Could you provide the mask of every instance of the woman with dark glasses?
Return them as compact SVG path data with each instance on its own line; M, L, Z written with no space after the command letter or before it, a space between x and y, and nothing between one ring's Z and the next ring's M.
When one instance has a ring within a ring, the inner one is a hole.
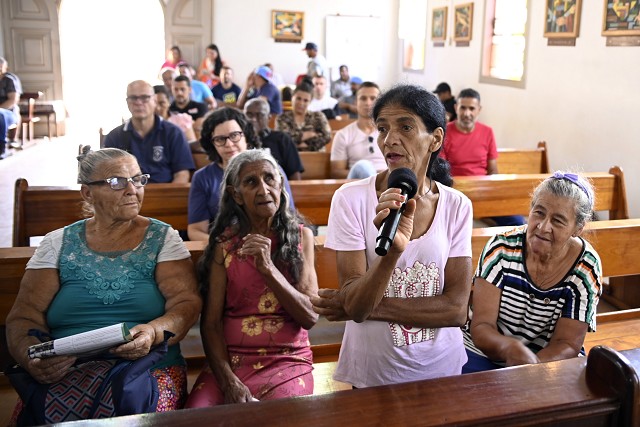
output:
M139 215L149 175L143 174L134 156L122 150L110 148L92 152L87 146L79 157L79 182L88 218L47 234L27 265L16 301L7 319L7 341L11 354L33 379L33 384L49 384L45 402L24 394L15 414L41 414L38 424L93 417L124 415L116 404L117 396L122 395L124 387L110 381L110 393L101 393L103 382L118 365L114 360L147 361L151 350L154 362L147 368L151 381L146 389L137 389L135 395L158 392L158 404L147 406L142 412L180 409L186 396L186 367L178 343L196 321L201 309L201 299L197 291L194 270L189 253L177 232L165 223ZM133 339L81 365L76 356L59 356L29 359L27 348L41 341L30 334L32 330L42 331L55 339L125 322ZM165 331L173 333L166 354L156 360L154 347L166 340Z

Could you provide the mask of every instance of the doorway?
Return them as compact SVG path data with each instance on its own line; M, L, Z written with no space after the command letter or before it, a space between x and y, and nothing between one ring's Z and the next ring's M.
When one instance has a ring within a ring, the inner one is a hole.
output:
M94 149L98 148L98 130L102 127L106 134L130 115L125 102L127 84L134 80L146 80L153 84L161 84L157 74L165 58L164 25L163 10L159 0L110 0L106 1L62 0L60 8L60 38L62 81L65 103L68 111L70 128L74 134L87 139L79 143L92 145Z

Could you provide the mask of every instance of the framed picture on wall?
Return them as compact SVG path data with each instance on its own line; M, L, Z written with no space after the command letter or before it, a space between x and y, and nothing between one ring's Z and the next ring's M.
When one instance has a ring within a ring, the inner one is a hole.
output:
M472 36L473 10L473 3L466 3L466 4L455 5L454 16L454 34L453 41L470 41Z
M640 1L634 0L605 0L604 5L603 24L602 35L607 36L640 36Z
M272 36L276 41L297 42L301 42L303 38L304 22L304 12L284 11L272 10L272 23L271 21Z
M551 38L576 38L579 34L579 30L581 7L582 0L546 0L544 37Z
M447 25L447 17L448 7L444 6L446 7L434 8L432 12L432 41L446 41Z

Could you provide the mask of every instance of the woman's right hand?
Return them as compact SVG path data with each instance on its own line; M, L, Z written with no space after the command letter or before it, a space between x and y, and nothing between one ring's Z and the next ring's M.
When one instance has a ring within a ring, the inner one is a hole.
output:
M401 217L391 249L398 252L403 252L411 237L413 230L413 219L416 207L416 202L413 198L406 202L405 209ZM392 210L399 210L405 199L399 188L389 188L380 195L378 203L376 207L376 215L373 221L377 229L380 229L385 218L389 216Z
M43 384L50 384L61 380L71 369L77 358L72 356L54 356L56 357L30 359L24 367L34 379Z
M535 364L540 363L539 357L528 348L519 341L514 341L507 349L505 356L505 362L507 367L512 366L516 366L530 364Z
M230 379L227 385L223 391L224 395L225 403L243 403L252 401L252 395L250 391L247 386L243 383L234 375L234 378Z

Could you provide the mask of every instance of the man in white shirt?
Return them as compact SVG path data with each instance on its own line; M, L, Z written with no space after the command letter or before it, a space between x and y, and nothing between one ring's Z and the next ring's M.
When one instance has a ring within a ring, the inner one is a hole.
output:
M326 77L322 76L317 76L313 78L314 89L313 92L313 98L308 107L308 111L315 112L322 112L325 110L333 110L338 103L337 99L330 97L328 89L328 85ZM335 112L333 116L335 117Z
M322 55L318 53L318 46L314 43L308 42L303 50L305 50L309 59L307 66L307 75L312 78L316 76L327 76L328 72L328 66L326 58Z
M357 120L336 133L331 148L330 167L331 178L337 179L348 178L362 179L374 175L378 172L387 168L385 159L377 144L378 131L371 117L371 111L380 92L378 85L372 82L363 82L356 94L356 104L358 115Z

